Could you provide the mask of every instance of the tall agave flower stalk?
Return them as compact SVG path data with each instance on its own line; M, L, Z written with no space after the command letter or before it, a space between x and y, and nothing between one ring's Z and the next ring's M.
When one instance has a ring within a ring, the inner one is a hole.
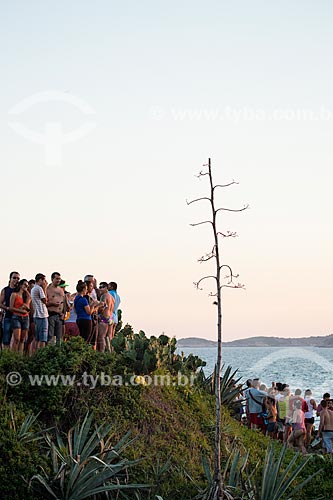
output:
M236 233L228 231L224 233L218 230L217 219L218 214L223 211L234 212L238 212L248 209L248 204L240 209L216 208L215 199L215 193L218 188L225 188L237 183L234 181L224 185L218 184L214 184L213 179L211 165L211 160L209 157L206 171L201 171L197 178L208 177L210 190L209 195L187 202L188 205L204 200L209 202L211 210L211 218L191 225L194 226L208 224L212 227L214 245L212 251L200 258L198 262L206 262L212 259L215 261L215 274L205 276L194 284L199 290L202 282L208 279L213 279L216 285L215 290L209 294L217 299L213 302L217 307L217 359L215 367L215 392L216 410L215 433L214 470L214 479L210 499L219 499L223 498L223 478L221 470L221 413L222 409L221 398L221 384L220 380L222 373L222 287L237 288L245 288L241 283L234 283L234 279L239 275L234 275L230 266L221 262L220 249L220 238L235 237ZM222 269L226 269L228 274L226 278L221 277Z

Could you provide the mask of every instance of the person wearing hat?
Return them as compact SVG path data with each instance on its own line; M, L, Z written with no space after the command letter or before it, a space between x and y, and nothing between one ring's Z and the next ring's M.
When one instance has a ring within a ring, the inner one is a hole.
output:
M61 280L60 284L59 286L64 289L64 292L67 293L65 289L68 285L69 286L66 282L65 280Z
M65 337L66 332L65 325L65 321L69 318L72 307L70 303L70 293L66 291L66 287L69 286L66 282L66 281L62 279L59 285L59 286L64 292L64 316L62 320L62 335L64 339Z

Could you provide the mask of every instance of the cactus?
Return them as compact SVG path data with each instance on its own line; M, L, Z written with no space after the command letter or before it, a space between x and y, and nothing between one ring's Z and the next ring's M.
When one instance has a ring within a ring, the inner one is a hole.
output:
M157 369L164 368L171 372L184 371L195 371L201 366L205 366L205 362L191 353L187 358L182 354L180 355L175 353L177 346L177 342L175 338L170 338L166 335L162 334L158 337L152 336L149 339L141 329L138 333L134 333L133 329L130 325L126 324L124 328L119 331L112 340L111 343L115 352L123 355L126 360L126 366L130 361L130 368L137 374L145 374L150 373Z

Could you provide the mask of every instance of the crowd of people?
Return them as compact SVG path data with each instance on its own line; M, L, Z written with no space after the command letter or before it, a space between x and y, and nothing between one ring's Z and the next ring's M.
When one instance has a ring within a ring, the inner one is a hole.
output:
M290 447L297 448L305 455L315 445L322 441L322 452L332 454L333 430L333 400L328 393L323 394L323 398L318 405L310 389L305 390L303 397L301 389L296 389L292 395L289 385L273 382L269 389L257 379L246 381L247 388L239 394L237 399L240 404L240 416L243 422L247 424L250 429L257 429L274 439L279 439ZM314 438L314 426L316 416L320 419L316 438Z
M3 288L0 295L1 337L2 348L29 354L49 343L60 346L62 341L72 336L80 336L95 349L101 352L111 351L111 341L114 335L118 321L118 311L120 300L117 290L117 283L113 282L101 281L98 287L94 275L87 275L76 284L76 293L71 293L66 290L68 285L58 272L52 272L50 285L44 274L38 273L33 280L21 279L18 272L10 272L8 285ZM323 452L332 454L333 430L333 401L328 393L324 394L321 403L317 404L310 389L305 390L303 398L301 389L296 389L293 395L287 384L273 382L269 389L257 379L247 380L247 388L239 393L237 400L240 418L251 429L257 429L275 439L279 439L289 446L299 448L305 455L310 446L314 444L313 437L315 417L320 419L317 439L322 438Z
M0 297L1 333L1 344L3 349L10 349L14 351L32 353L37 349L45 347L49 343L60 345L63 339L73 336L81 336L98 351L111 350L111 341L114 335L118 321L118 311L120 300L117 290L117 283L113 282L102 281L97 288L97 281L93 275L86 275L83 280L78 281L75 293L71 293L66 290L68 285L59 272L52 272L50 285L43 273L37 273L34 279L21 279L20 274L14 271L10 273L8 285L2 289Z

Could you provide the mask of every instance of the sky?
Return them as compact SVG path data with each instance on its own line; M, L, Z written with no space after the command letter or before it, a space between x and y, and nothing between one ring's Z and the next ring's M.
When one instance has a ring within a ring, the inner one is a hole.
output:
M240 182L218 192L218 207L240 208L248 203L250 208L242 213L220 212L218 223L220 231L237 231L238 237L221 240L222 263L230 265L245 289L223 289L223 337L226 341L260 335L294 337L332 334L333 266L332 210L333 106L332 28L333 6L329 0L268 2L256 0L167 1L47 1L0 1L1 86L0 103L1 226L0 285L5 286L13 269L29 280L40 271L48 276L58 270L74 290L78 279L91 272L100 281L117 281L124 321L147 334L216 339L216 307L208 293L214 290L214 282L207 282L203 291L196 290L192 283L213 271L212 263L198 264L198 258L210 251L214 243L209 225L190 227L190 223L208 219L209 207L206 201L188 207L185 201L209 194L206 180L195 177L211 157L215 183Z

